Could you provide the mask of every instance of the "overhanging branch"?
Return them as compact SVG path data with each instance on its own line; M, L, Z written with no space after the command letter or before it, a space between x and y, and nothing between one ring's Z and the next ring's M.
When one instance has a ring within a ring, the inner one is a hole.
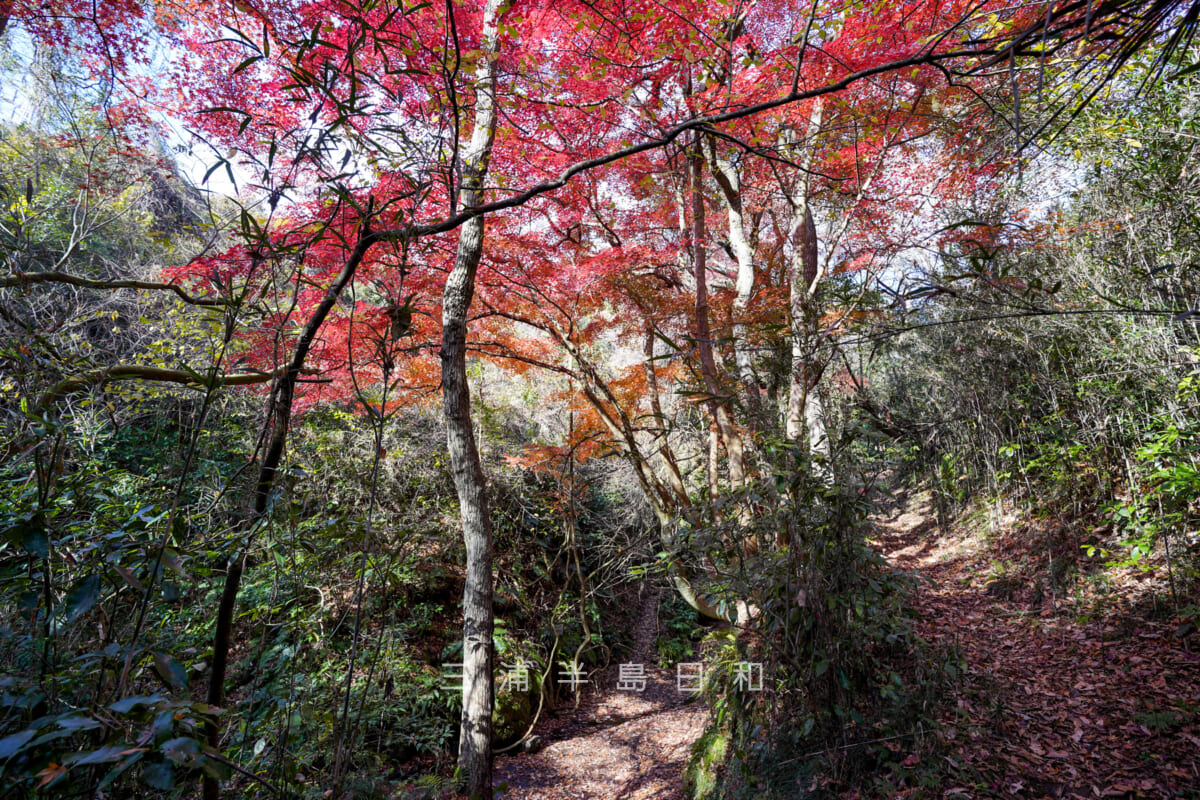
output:
M478 216L517 207L566 185L575 176L638 154L667 146L687 132L749 117L802 101L841 91L871 77L914 67L933 66L944 70L946 62L977 59L975 65L961 73L970 74L1013 57L1043 57L1047 40L1115 40L1117 65L1123 64L1136 49L1146 46L1160 26L1169 26L1173 13L1181 14L1183 27L1200 13L1200 0L1108 0L1093 8L1091 0L1073 0L1054 9L1045 17L1002 38L972 41L964 48L935 52L944 39L939 37L915 54L847 73L839 80L803 92L794 88L782 96L745 106L696 117L670 127L660 135L570 165L557 176L511 196L468 208L435 222L381 230L371 235L379 240L404 240L447 232ZM1178 32L1170 39L1177 45Z
M208 377L193 371L169 369L145 365L116 365L62 380L42 395L38 404L42 410L68 395L95 386L101 387L116 381L136 380L177 384L199 389L211 386L242 386L264 383L284 376L289 369L285 366L270 372L238 373ZM304 369L303 374L317 374L316 369Z
M221 307L229 304L232 300L199 298L190 294L180 286L173 284L132 280L91 280L60 271L27 273L19 271L13 274L0 276L0 288L7 288L47 282L66 284L84 288L113 290L120 289L133 289L153 291L172 291L189 305L212 307Z

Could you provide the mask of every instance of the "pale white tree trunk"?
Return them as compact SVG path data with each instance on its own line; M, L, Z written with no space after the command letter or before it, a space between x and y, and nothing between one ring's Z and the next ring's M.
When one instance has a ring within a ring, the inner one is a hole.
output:
M692 205L691 251L696 291L695 308L696 337L702 375L709 398L710 414L716 423L728 456L730 487L735 490L745 486L744 450L741 435L734 425L720 392L709 320L705 239L705 215L702 187L702 173L703 159L698 151L689 156L690 186Z
M733 305L733 345L739 380L746 394L751 410L757 412L760 405L758 383L753 367L748 338L747 316L755 287L754 254L748 232L739 173L733 162L718 154L714 146L710 146L710 161L715 176L721 189L727 212L729 244L737 264L735 287L736 293Z
M817 471L823 474L827 473L831 451L826 429L826 417L823 403L818 386L812 386L806 395L805 408L805 420L810 450L813 454L822 458L824 463Z
M793 250L788 269L789 289L789 306L791 321L791 362L788 401L785 419L785 432L788 439L799 439L803 431L803 420L806 398L810 392L811 332L808 318L811 313L809 287L816 287L818 270L817 245L815 225L809 205L806 192L795 197L790 228Z
M785 434L791 440L798 440L807 428L810 447L815 455L829 456L822 403L816 384L813 344L816 310L813 306L818 286L824 271L818 256L817 232L809 201L810 179L814 148L812 143L821 127L823 107L818 100L811 112L803 144L804 154L800 163L802 172L791 195L792 212L789 229L792 251L788 264L789 306L791 321L791 370L788 401L785 417Z
M455 263L444 287L443 309L442 372L443 406L449 456L458 498L467 560L463 602L463 698L458 763L463 787L471 799L492 799L493 627L492 531L484 478L473 430L465 362L467 322L484 241L484 218L479 215L461 226ZM502 0L487 0L482 21L482 54L475 71L475 119L471 138L462 153L460 199L464 209L481 205L496 124L496 65L498 18Z

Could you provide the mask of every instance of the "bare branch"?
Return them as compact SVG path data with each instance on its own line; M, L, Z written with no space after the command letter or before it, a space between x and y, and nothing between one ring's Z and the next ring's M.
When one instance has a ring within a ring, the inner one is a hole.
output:
M241 386L265 383L284 376L289 368L284 367L268 372L237 373L207 377L194 371L180 370L144 365L115 365L62 380L42 395L38 403L39 408L45 409L67 395L95 386L103 387L112 382L132 380L178 384L198 389L213 386ZM300 371L308 375L317 374L318 370L308 368Z
M191 305L211 307L223 307L234 301L226 299L209 299L195 297L178 285L172 284L131 280L91 280L59 271L27 273L18 271L12 274L0 276L0 288L15 287L39 283L60 283L85 288L114 290L119 289L135 289L151 291L170 291L175 293L185 302Z

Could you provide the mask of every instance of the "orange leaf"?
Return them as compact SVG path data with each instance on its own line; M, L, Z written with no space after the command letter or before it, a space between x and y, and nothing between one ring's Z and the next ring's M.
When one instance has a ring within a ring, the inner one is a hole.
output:
M67 767L55 763L51 763L44 769L36 774L43 779L38 783L39 788L43 787L47 785L63 774L67 773Z

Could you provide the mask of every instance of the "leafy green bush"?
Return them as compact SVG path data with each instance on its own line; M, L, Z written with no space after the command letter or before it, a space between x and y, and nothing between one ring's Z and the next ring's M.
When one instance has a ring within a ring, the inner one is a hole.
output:
M841 490L808 470L803 446L781 445L777 449L780 459L771 480L753 486L730 503L761 503L765 513L733 522L744 537L776 543L742 559L728 585L729 593L743 597L754 609L745 631L735 636L733 628L713 633L707 658L705 692L713 711L711 737L728 737L724 770L718 770L712 798L789 797L788 787L861 778L890 764L891 751L874 743L884 738L894 742L916 737L942 687L957 676L956 662L939 657L915 635L907 598L913 579L892 569L865 540L864 515L869 505L858 492ZM729 533L709 531L694 534L712 554ZM701 764L708 751L694 753L692 771L712 775L714 770ZM763 684L760 692L749 684L754 664L761 664Z
M673 668L677 663L689 661L695 653L696 639L698 635L696 612L689 606L674 592L669 592L664 596L659 611L659 632L655 644L658 654L660 668Z

